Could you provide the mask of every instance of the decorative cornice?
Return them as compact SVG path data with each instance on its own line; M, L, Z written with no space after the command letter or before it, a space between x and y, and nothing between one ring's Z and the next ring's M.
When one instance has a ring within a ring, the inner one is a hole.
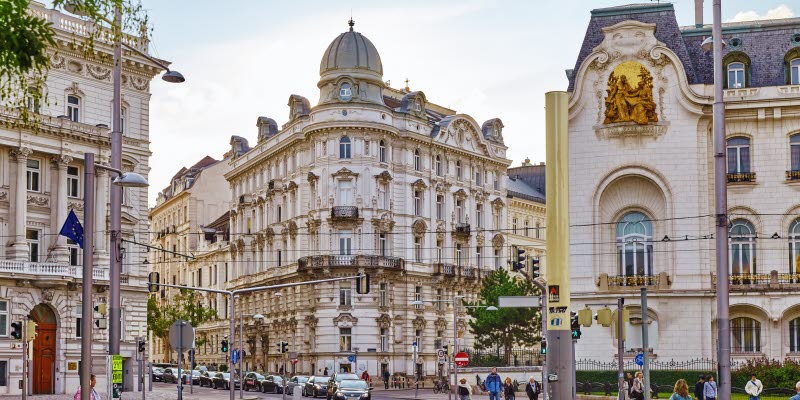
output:
M338 171L332 174L333 177L357 177L359 174L352 171L345 167L343 167Z
M21 147L10 150L10 155L13 160L20 162L26 161L29 156L34 152L30 147L21 146Z

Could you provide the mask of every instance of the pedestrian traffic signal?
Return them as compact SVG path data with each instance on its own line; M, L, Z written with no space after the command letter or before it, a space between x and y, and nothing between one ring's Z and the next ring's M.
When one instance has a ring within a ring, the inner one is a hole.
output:
M368 294L370 290L370 278L369 274L365 273L359 273L356 279L356 294Z
M609 327L612 323L612 313L611 309L606 306L606 307L598 310L595 319L597 320L598 324L604 327Z
M138 352L140 353L144 353L145 351L146 342L144 340L140 340L139 342L138 340Z
M574 340L580 339L581 335L581 327L577 313L572 312L570 313L571 317L571 320L572 338Z
M544 340L542 340L540 346L540 354L542 355L546 355L547 353L547 342Z
M221 343L221 350L223 353L227 353L228 351L228 341L226 340L222 340Z
M289 349L288 347L290 343L283 341L281 343L281 354L283 354L288 353Z
M531 271L532 276L530 276L534 279L540 277L540 272L539 274L540 269L539 265L540 261L538 258L531 258Z
M452 350L450 345L448 344L444 344L442 347L446 355L450 356Z
M589 307L585 307L585 308L578 311L578 321L580 326L584 326L589 327L592 325L593 316L592 315L592 311Z
M34 341L36 338L37 332L36 334L37 323L33 321L28 321L27 323L26 336L26 341L29 342Z
M512 264L512 268L514 272L519 271L525 268L526 254L525 256L526 250L524 249L516 248L516 256L515 260Z
M102 315L106 315L107 309L107 305L104 303L100 303L94 307L94 311Z
M102 319L97 319L95 320L95 324L98 329L107 329L107 322L105 318L100 318Z
M159 272L150 272L148 276L148 289L150 293L153 293L158 292L159 288L160 276Z
M23 336L22 323L22 321L15 321L10 324L11 328L11 337L14 339L21 340Z

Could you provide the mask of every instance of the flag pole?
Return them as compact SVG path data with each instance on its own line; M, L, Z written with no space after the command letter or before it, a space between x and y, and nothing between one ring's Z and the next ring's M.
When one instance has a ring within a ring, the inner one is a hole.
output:
M94 153L85 153L84 162L84 222L83 239L82 308L81 331L81 359L80 374L81 400L91 400L92 333L93 311L92 303L93 279L92 273L93 269L94 231L95 174L94 159Z

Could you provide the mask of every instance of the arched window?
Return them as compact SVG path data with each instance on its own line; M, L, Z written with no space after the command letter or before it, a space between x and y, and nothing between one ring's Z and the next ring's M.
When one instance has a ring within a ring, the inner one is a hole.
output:
M792 172L800 172L800 134L796 134L790 137L790 168ZM793 179L800 179L799 177ZM794 175L790 175L790 178Z
M339 150L339 159L351 159L351 141L348 136L343 136L339 142L340 147Z
M790 226L789 231L790 268L790 274L796 274L800 273L800 218L793 220ZM800 281L800 279L792 281Z
M340 100L345 101L349 101L352 97L352 92L351 87L349 83L342 83L340 87L339 96Z
M419 149L416 149L414 153L414 167L415 171L421 171L421 160L420 153Z
M455 165L456 167L456 176L459 181L462 177L462 171L461 164L460 160L458 160Z
M789 341L790 347L789 351L795 353L800 351L800 317L793 319L789 322Z
M748 317L739 317L731 320L731 351L734 353L756 353L761 352L760 333L760 322Z
M384 140L380 140L379 145L379 161L385 164L386 160L386 147L385 142Z
M729 233L730 238L729 261L731 280L734 284L750 283L749 275L756 273L756 258L755 254L756 246L756 231L753 225L749 221L742 219L733 220Z
M791 60L790 60L789 64L790 84L795 85L800 85L800 58L796 58Z
M738 174L751 172L750 159L750 139L745 137L734 137L727 139L727 174Z
M652 222L642 212L631 212L624 215L617 224L616 231L616 237L619 259L619 274L625 276L653 276L653 264L652 255L653 251L651 242L653 233Z
M732 62L727 65L728 82L727 89L734 89L741 88L745 87L745 64L741 62Z
M443 175L442 166L441 156L439 155L438 154L435 158L435 171L437 176L441 176Z

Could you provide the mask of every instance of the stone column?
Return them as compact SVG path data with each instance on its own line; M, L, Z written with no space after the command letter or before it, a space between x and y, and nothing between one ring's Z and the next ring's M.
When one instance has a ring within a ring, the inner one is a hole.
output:
M33 153L32 149L23 146L10 151L12 159L17 162L17 170L16 179L14 187L14 203L15 215L14 242L9 255L11 259L25 261L29 259L26 237L27 203L27 192L26 175L28 157ZM40 184L42 183L40 175Z
M107 249L110 239L110 235L107 223L107 214L109 190L109 176L107 171L100 168L95 168L95 235L94 264L96 268L108 268L110 262Z
M57 198L55 202L56 224L53 228L53 233L59 233L61 228L67 219L68 211L68 201L67 168L68 164L72 162L73 158L67 155L56 155L51 158L51 164L57 171L57 180L56 188ZM67 237L59 235L55 235L53 241L53 248L54 246L53 256L56 262L65 264L69 263L69 253L66 244Z

